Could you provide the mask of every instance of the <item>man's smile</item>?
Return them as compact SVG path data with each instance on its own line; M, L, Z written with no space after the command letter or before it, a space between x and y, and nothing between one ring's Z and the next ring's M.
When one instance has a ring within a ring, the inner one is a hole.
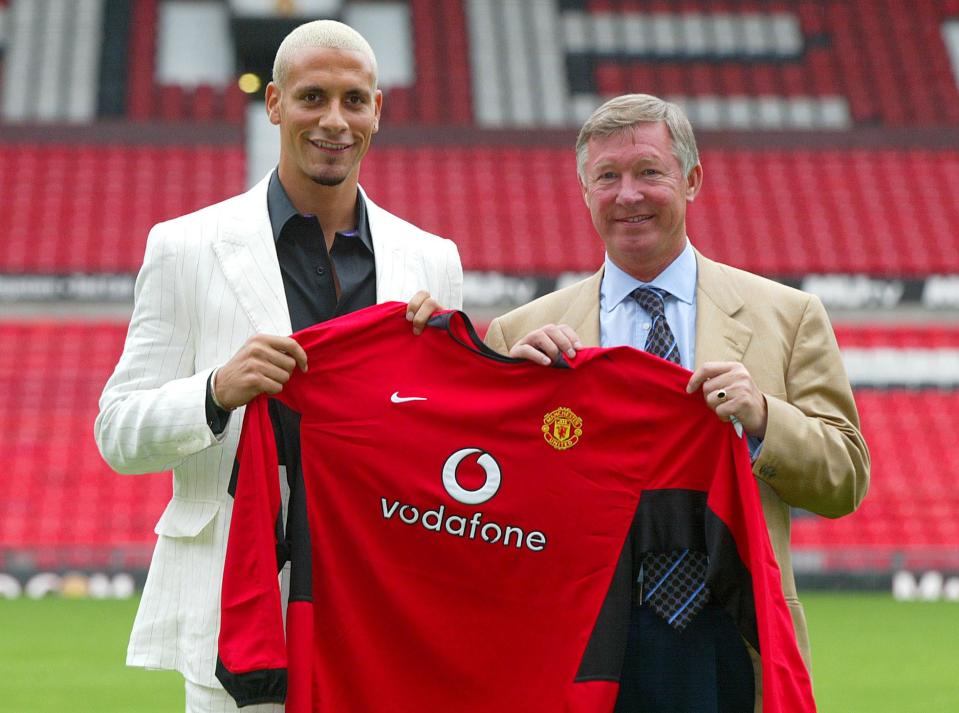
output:
M352 147L353 143L338 143L315 139L308 139L309 143L322 151L327 152L340 153Z

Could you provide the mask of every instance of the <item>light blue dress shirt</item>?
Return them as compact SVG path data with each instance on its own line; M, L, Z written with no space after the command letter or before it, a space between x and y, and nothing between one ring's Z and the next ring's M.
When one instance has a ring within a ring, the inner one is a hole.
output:
M667 321L678 345L681 365L690 371L694 371L695 357L697 264L692 246L687 237L685 248L675 260L650 282L643 282L631 276L614 264L607 253L605 260L605 269L600 291L600 345L606 347L627 345L645 351L645 344L653 322L650 316L630 294L638 287L653 287L665 291L664 308ZM747 435L751 457L754 462L761 451L763 441Z
M681 365L692 371L695 363L696 293L697 266L692 244L687 239L685 248L677 258L648 284L631 276L614 264L607 254L600 294L600 342L603 347L628 345L643 351L653 320L630 295L636 288L650 286L666 291L664 303L666 319L678 345Z

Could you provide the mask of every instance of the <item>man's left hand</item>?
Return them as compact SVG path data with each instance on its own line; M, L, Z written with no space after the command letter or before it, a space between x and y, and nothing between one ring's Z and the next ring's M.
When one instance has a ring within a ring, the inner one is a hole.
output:
M734 418L740 422L747 434L759 439L764 438L767 424L767 408L764 394L759 390L745 366L738 362L706 362L693 373L686 387L687 393L692 393L701 388L707 404L721 420L728 422Z
M409 300L406 316L407 321L412 322L413 330L413 334L418 335L422 333L429 319L436 312L446 309L433 299L427 291L419 291Z

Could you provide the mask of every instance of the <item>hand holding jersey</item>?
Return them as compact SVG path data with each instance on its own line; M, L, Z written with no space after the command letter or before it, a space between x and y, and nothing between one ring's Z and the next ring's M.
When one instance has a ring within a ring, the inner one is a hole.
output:
M760 440L765 436L767 421L767 410L765 396L758 388L745 366L739 362L704 362L693 374L686 388L689 394L701 389L707 405L723 421L727 422L734 419L741 423L746 433Z
M308 368L306 354L295 340L277 335L255 334L248 339L237 353L215 371L212 382L213 398L215 403L226 411L231 411L250 402L254 398L262 393L275 394L280 392L296 366L305 372Z
M213 377L213 396L215 403L227 412L246 404L260 394L278 394L296 366L306 372L308 368L307 357L301 346L292 338L265 334L256 334L250 338L234 356L216 371ZM421 334L432 313L445 309L425 291L418 291L408 303L406 319L412 323L414 335Z

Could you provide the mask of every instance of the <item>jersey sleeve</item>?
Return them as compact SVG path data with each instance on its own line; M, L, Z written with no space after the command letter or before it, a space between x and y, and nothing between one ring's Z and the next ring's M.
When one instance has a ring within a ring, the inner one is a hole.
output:
M810 678L796 642L792 621L782 593L780 572L768 534L756 481L752 475L748 449L728 427L726 435L729 468L723 468L721 462L709 493L708 509L719 518L707 518L707 539L711 556L729 572L738 572L745 565L751 587L721 586L715 578L711 583L720 600L740 626L744 636L759 652L762 663L762 698L764 711L788 711L792 713L814 713L816 709ZM749 620L751 626L743 627L743 620ZM728 586L737 580L727 577ZM739 557L729 556L734 551Z
M221 593L221 627L219 635L216 676L239 706L270 702L284 703L287 691L287 656L277 566L275 525L280 509L277 453L266 396L260 396L247 405L237 456L238 470Z

